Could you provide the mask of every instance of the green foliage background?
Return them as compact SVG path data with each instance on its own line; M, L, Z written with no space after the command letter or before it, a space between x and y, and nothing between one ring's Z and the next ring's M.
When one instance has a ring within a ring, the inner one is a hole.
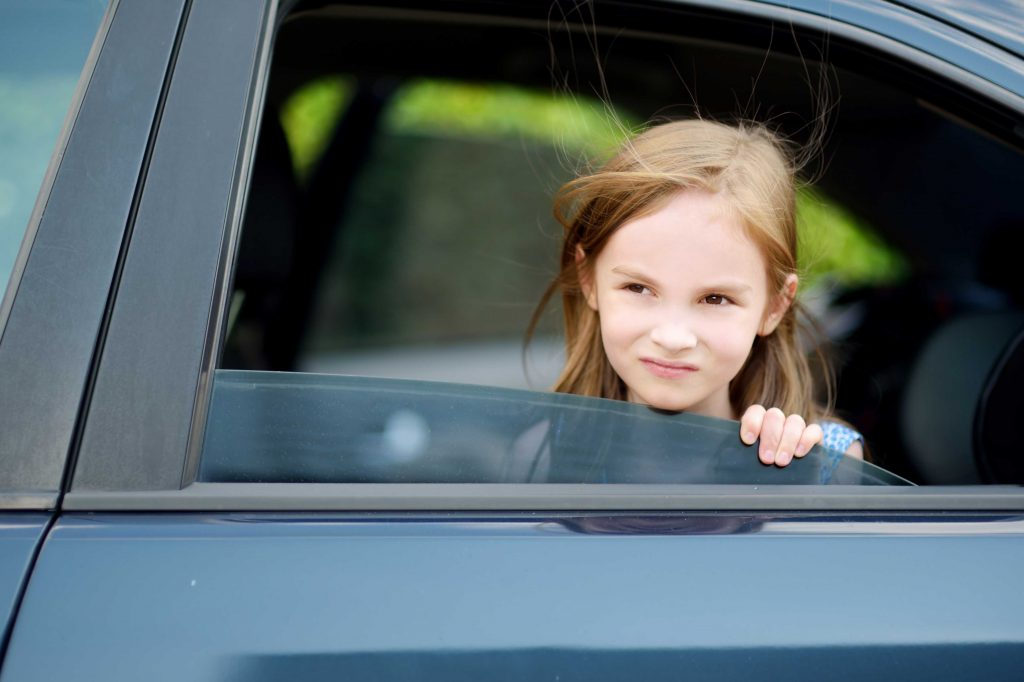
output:
M387 112L386 128L392 131L486 139L526 140L555 146L570 167L579 167L586 160L605 156L627 135L641 127L635 122L595 101L535 91L502 84L471 84L419 79L402 88ZM875 284L896 280L906 271L903 259L849 211L813 189L803 189L797 198L801 244L801 268L808 286L826 275L844 285ZM297 174L304 179L315 163L336 120L346 104L352 87L348 78L340 76L317 80L294 95L282 112L283 124L292 148Z
M346 230L320 300L319 348L430 341L473 335L520 334L531 309L554 272L559 230L550 217L550 195L584 165L607 157L623 139L641 126L626 114L609 110L598 101L501 85L419 80L402 85L387 107L371 158L356 184ZM803 291L825 280L848 286L885 283L899 278L906 269L901 257L849 211L813 189L803 189L797 197ZM343 75L317 80L294 94L281 113L300 183L309 177L351 95L353 83Z

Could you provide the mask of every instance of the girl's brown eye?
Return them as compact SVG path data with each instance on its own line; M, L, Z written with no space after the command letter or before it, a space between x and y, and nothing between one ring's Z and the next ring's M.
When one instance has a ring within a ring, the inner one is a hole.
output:
M630 284L625 287L628 291L633 293L642 294L647 291L647 287L637 284Z
M728 302L725 296L717 294L712 294L705 297L705 303L712 305L722 305Z

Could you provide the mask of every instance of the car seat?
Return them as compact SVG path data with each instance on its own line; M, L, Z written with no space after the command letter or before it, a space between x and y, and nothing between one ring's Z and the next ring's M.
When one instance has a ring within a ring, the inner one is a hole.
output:
M911 371L903 399L901 419L902 433L907 454L923 482L933 484L1024 483L1024 459L1017 454L1021 440L1016 426L1024 403L1020 394L1020 385L1024 375L1024 311L965 314L939 327L926 343Z

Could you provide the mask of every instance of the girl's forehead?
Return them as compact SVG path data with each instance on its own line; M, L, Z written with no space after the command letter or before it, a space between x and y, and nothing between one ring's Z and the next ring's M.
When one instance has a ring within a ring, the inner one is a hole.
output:
M687 190L677 194L655 211L627 222L614 233L598 257L598 263L611 267L630 266L662 271L666 274L681 271L709 276L717 273L732 276L748 276L762 281L766 272L766 262L760 248L748 235L736 212L720 195L698 190Z

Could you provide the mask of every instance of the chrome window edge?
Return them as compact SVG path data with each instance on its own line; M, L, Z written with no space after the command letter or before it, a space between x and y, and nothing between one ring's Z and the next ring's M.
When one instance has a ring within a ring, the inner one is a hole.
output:
M1 342L39 226L68 143L101 52L117 9L121 0L109 0L108 6L102 19L84 63L59 135L45 173L7 284L4 295L0 303L0 342Z
M402 484L194 483L178 491L135 491L131 492L77 491L65 495L62 509L70 511L536 511L812 511L891 511L901 513L921 511L1024 511L1024 488L1013 486L966 486L902 489L846 486L665 485L475 484Z
M5 511L50 511L56 509L59 503L59 495L57 491L2 491L0 495L0 510Z

